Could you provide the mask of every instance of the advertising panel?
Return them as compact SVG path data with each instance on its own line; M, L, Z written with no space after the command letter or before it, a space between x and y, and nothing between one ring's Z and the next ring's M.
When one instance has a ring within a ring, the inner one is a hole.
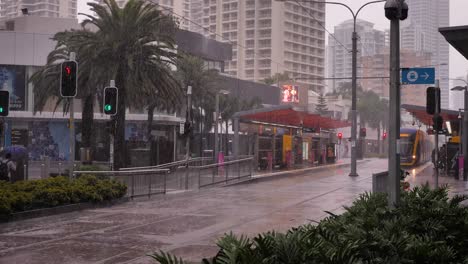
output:
M296 85L283 85L282 88L282 102L285 103L299 103L299 87Z
M26 74L26 66L10 65L0 65L0 89L7 90L10 92L10 110L17 111L25 110L25 104Z

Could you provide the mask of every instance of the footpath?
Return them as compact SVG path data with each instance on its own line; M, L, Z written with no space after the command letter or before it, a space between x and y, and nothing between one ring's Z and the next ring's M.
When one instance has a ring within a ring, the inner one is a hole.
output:
M387 160L372 159L357 165L360 177L349 177L349 166L337 164L328 168L321 167L288 175L278 176L260 175L256 178L269 179L225 187L219 187L175 194L156 196L151 199L135 200L112 207L87 210L9 223L0 224L0 263L122 263L154 263L146 254L161 250L168 251L190 261L198 261L202 258L213 256L216 252L215 241L224 234L232 231L236 234L254 235L271 230L284 231L296 226L320 220L327 216L326 211L341 214L344 205L350 205L358 195L371 189L372 183L372 174L386 170Z

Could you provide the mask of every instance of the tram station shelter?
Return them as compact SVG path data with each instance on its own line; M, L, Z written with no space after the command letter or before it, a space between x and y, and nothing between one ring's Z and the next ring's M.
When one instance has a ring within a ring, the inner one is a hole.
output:
M336 120L329 117L307 112L301 107L289 105L280 105L263 108L239 112L233 115L234 127L234 156L237 157L241 154L253 154L257 165L262 169L281 167L279 168L301 165L308 165L332 163L336 161L336 144L340 144L340 139L337 138L336 129L350 126L349 122L340 120ZM250 141L246 144L240 141L240 134L253 136ZM245 146L250 146L248 151Z

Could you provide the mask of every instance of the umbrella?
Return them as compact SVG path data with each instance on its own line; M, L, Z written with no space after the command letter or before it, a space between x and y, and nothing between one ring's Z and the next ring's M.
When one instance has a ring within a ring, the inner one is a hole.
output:
M3 158L4 157L6 153L11 153L12 157L13 158L11 159L16 161L22 159L26 159L28 156L28 152L26 148L22 146L10 146L5 148L0 152L0 154Z

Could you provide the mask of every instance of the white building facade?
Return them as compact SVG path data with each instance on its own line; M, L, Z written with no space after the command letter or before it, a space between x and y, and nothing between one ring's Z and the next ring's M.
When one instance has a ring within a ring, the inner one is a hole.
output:
M24 15L55 18L77 18L77 0L0 0L0 20L5 21L3 20L24 16Z

